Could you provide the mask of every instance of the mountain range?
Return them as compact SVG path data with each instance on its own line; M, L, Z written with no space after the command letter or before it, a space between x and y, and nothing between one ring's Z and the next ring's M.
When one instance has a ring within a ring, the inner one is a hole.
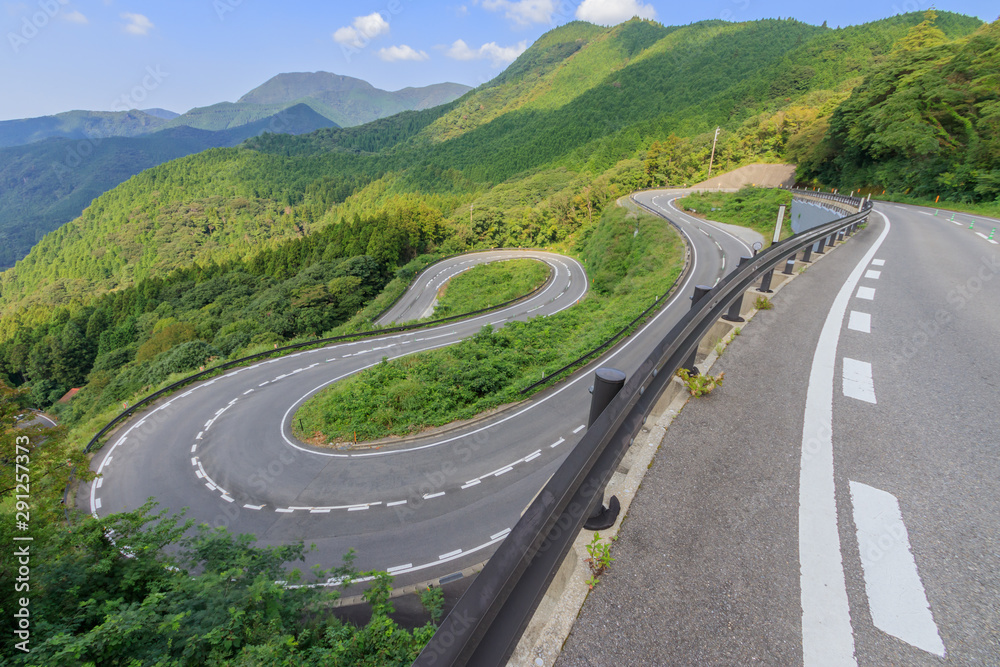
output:
M233 103L224 102L179 114L161 109L134 110L121 112L73 111L45 117L0 122L0 269L14 265L45 234L79 215L90 201L138 172L169 160L216 147L233 146L261 132L300 134L322 128L357 125L410 109L423 109L450 101L470 90L467 86L449 83L387 92L359 79L322 72L279 74Z
M28 144L54 137L73 139L93 139L142 136L166 128L185 126L205 130L223 130L261 120L297 104L305 104L337 126L346 127L362 124L406 110L419 110L449 102L472 89L461 84L445 83L391 92L379 89L360 79L320 71L309 73L286 73L277 75L243 96L236 103L222 102L205 107L196 107L182 114L159 108L124 111L72 111L35 118L0 121L0 148Z

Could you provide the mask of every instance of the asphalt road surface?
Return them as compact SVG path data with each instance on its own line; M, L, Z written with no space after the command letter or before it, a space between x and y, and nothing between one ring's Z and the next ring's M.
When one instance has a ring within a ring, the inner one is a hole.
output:
M934 215L933 209L879 203L868 227L774 296L774 310L759 313L712 370L726 372L726 383L707 400L692 401L673 423L632 505L612 554L618 559L587 600L557 666L642 664L687 665L999 665L1000 661L1000 385L1000 347L993 342L1000 325L1000 249L987 238L996 222L964 215Z
M136 508L151 496L172 512L187 506L190 518L236 532L255 534L262 545L301 540L317 545L305 565L333 566L353 547L359 568L389 570L399 586L445 576L486 560L567 453L582 436L590 402L587 390L595 365L514 408L461 428L382 449L347 452L314 448L296 441L289 429L294 411L306 398L339 379L389 358L450 345L477 332L486 322L499 327L511 319L544 316L572 306L588 289L583 267L570 258L527 250L517 255L541 258L555 268L549 287L531 299L493 313L432 328L337 345L262 362L192 386L127 422L92 461L101 477L81 494L83 507L97 515ZM598 362L631 372L688 308L694 284L713 284L750 252L748 242L728 231L677 212L669 203L678 193L662 191L637 195L646 206L669 214L690 241L692 268L682 287L654 319ZM387 314L394 318L426 312L409 293L399 302L410 314ZM449 260L452 269L456 262L510 258L511 250ZM421 278L413 289L436 292L437 286Z

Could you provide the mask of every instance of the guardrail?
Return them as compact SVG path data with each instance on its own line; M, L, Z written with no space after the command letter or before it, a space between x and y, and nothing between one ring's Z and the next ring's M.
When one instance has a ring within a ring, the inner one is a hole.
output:
M867 218L871 204L855 200L855 208L865 205L862 211L785 239L745 262L701 298L652 351L548 481L413 663L415 667L504 666L568 551L644 421L678 368L697 350L698 344L728 307L760 278L803 248L810 248L819 241L853 231Z
M804 195L816 198L824 199L850 206L850 209L841 209L850 214L856 212L862 205L869 209L871 205L869 200L835 193L830 193L793 188L789 190L794 194Z

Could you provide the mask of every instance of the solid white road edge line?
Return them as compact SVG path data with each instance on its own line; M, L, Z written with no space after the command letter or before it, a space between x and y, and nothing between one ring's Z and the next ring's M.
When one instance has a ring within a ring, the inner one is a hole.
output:
M833 446L832 433L833 389L838 343L849 301L864 271L892 228L887 217L876 211L886 223L883 232L848 277L835 298L822 329L813 358L805 405L799 490L799 540L803 659L805 667L833 665L855 666L854 640L840 547L833 469Z
M892 494L851 480L850 485L853 513L869 606L874 625L883 631L929 653L944 657L945 649L932 614L910 545L898 500Z

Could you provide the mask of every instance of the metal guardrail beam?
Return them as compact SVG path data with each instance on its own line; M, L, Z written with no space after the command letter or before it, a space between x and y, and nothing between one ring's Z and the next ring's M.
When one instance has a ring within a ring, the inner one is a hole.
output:
M842 229L863 221L868 216L868 210L825 224L774 244L726 277L672 328L654 349L549 480L414 662L414 667L504 666L586 519L597 494L601 493L654 405L673 376L732 301L741 296L756 280L795 253Z

